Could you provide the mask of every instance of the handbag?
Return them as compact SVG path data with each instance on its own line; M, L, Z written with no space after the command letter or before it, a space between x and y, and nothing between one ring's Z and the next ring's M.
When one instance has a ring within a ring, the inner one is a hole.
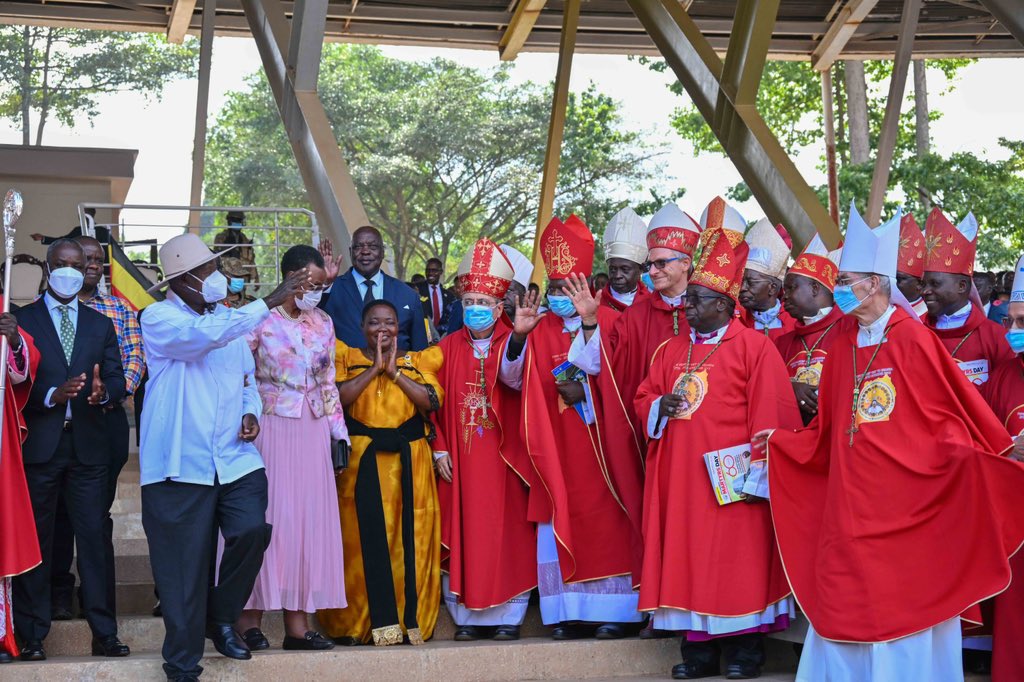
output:
M349 442L342 440L337 440L331 442L331 454L332 466L335 471L348 468L349 461L350 447Z

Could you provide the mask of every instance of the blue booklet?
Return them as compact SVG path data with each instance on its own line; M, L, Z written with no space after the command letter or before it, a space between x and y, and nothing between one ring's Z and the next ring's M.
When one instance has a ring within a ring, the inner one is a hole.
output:
M594 424L595 422L592 406L593 402L592 395L589 386L588 378L585 372L580 368L568 361L566 361L551 370L556 382L575 381L580 382L583 386L585 396L584 400L572 406L583 420L585 424Z

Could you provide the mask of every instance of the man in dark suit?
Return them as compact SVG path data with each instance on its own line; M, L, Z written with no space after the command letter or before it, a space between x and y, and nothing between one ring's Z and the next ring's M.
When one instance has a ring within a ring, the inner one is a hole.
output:
M121 401L125 393L125 381L115 329L109 318L78 302L85 266L85 256L79 243L61 238L50 245L47 254L48 289L41 298L15 312L18 322L34 339L42 356L24 415L29 432L23 446L23 458L43 563L13 580L15 630L22 644L22 660L45 660L43 641L50 630L52 548L58 495L65 496L77 546L83 605L93 637L92 654L108 656L128 656L130 649L118 639L116 618L109 608L104 530L107 507L108 470L111 450L103 406Z
M337 338L351 347L360 348L365 345L365 338L361 328L361 314L365 305L373 300L382 299L392 303L397 310L399 327L398 349L408 351L420 351L427 347L428 341L423 308L417 292L401 281L383 273L380 269L384 256L383 240L379 231L371 226L363 226L354 231L350 249L353 266L335 280L328 295L323 296L320 306L332 317Z
M454 293L449 289L445 289L441 284L443 273L443 265L440 259L434 257L427 260L425 280L416 286L422 303L424 316L432 322L439 335L442 336L446 334L449 326L449 314L455 299Z

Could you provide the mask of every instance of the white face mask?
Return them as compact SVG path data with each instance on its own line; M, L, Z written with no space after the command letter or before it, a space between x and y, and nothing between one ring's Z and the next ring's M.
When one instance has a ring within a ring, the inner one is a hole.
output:
M314 291L306 292L303 294L295 297L295 304L298 309L304 311L308 311L317 307L321 300L323 291L321 290Z
M61 267L51 271L48 277L48 283L50 288L59 296L63 298L70 298L76 296L82 288L84 280L84 276L82 272L70 267Z
M215 271L204 280L201 280L202 286L200 293L206 303L214 304L221 301L226 298L228 290L228 280L220 271ZM195 279L200 280L194 274L187 273ZM192 291L197 291L194 287Z

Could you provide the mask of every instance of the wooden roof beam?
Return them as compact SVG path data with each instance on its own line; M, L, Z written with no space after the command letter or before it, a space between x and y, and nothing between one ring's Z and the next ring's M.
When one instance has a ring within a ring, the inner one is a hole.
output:
M524 45L546 3L546 0L519 0L512 18L499 43L499 55L501 60L506 61L514 60Z
M174 0L170 13L167 26L167 38L168 42L180 44L182 43L191 23L197 0Z
M824 71L829 69L839 57L844 47L875 6L879 0L850 0L839 12L817 47L812 53L811 58L813 68L819 71Z

